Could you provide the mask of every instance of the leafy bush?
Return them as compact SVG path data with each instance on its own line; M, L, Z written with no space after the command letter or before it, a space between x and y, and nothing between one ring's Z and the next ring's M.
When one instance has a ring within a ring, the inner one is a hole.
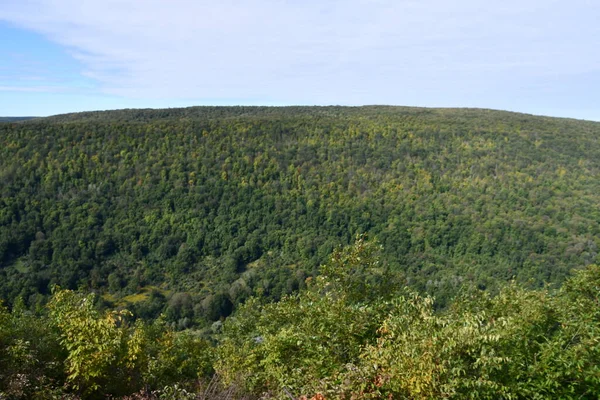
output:
M504 288L497 296L481 293L457 299L449 310L437 314L433 308L433 299L416 294L394 300L394 309L381 325L377 342L366 346L362 352L360 363L352 368L345 376L348 385L344 390L357 398L399 398L416 399L461 398L495 399L556 398L574 399L594 397L600 391L600 269L596 266L590 266L575 275L558 294L546 290L528 291L513 285Z
M83 395L102 393L120 395L130 393L143 387L159 387L179 382L185 382L212 375L212 370L208 342L187 332L176 333L168 328L162 319L158 319L151 325L146 325L140 319L134 324L129 324L126 318L129 314L127 310L100 312L94 308L94 296L81 294L66 290L56 290L49 305L52 320L60 330L60 342L67 351L66 366L68 375L66 380L69 385Z
M288 398L290 392L298 394L331 390L340 384L345 365L357 361L362 346L371 341L389 308L389 303L385 299L393 293L380 290L388 287L391 281L385 281L386 273L378 264L375 254L379 248L375 243L366 241L361 236L353 246L336 251L328 264L322 267L320 275L313 281L309 279L308 288L295 295L286 296L279 302L266 304L257 299L249 300L224 326L225 336L218 350L219 356L216 366L217 372L229 383L239 382L251 392L268 392L281 398ZM375 285L372 280L380 282Z
M58 343L58 332L49 322L46 317L36 315L24 309L22 302L17 302L10 314L0 303L0 398L23 399L31 398L42 399L51 399L53 394L63 394L61 387L65 379L65 375L62 367L66 354Z

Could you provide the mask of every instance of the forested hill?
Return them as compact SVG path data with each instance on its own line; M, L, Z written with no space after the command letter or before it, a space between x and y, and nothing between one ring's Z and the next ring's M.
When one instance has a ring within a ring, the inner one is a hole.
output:
M600 222L600 123L473 109L430 109L372 106L368 107L203 107L157 110L127 110L70 114L13 124L0 122L0 296L10 303L20 296L31 307L42 305L52 285L96 291L113 304L127 303L139 316L152 317L167 309L167 318L184 324L218 319L253 294L275 298L300 288L338 245L350 243L357 233L364 233L384 246L382 260L411 286L445 300L464 284L494 289L496 282L516 279L531 286L562 282L571 270L598 261Z

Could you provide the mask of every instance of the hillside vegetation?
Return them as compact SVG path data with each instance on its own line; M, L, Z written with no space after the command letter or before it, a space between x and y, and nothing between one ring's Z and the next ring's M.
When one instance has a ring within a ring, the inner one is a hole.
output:
M597 261L600 226L600 124L487 110L375 107L202 107L160 110L125 110L64 115L14 124L0 124L0 297L10 304L21 297L28 307L43 307L52 285L98 292L108 305L128 305L136 315L153 318L166 311L170 321L181 325L206 324L229 314L235 305L254 295L277 299L302 287L337 246L348 244L356 234L366 233L384 246L382 260L414 290L435 295L442 305L463 285L494 289L497 283L514 279L531 287L561 283L571 270Z
M374 106L370 107L201 107L159 110L124 110L74 114L0 124L0 299L0 399L85 399L125 396L141 399L247 398L439 399L594 398L600 391L600 277L598 247L600 241L600 123L473 109L428 109Z

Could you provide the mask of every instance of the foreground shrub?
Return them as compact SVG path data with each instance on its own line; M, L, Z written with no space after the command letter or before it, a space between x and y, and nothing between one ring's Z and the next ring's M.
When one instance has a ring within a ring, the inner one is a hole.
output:
M49 321L46 317L36 315L28 311L23 307L22 302L18 301L10 312L0 304L0 399L8 398L13 399L50 399L55 395L63 395L62 384L65 379L63 364L67 354L58 342L59 332Z
M286 297L277 303L265 304L256 299L247 302L224 326L225 336L218 350L219 354L216 370L228 384L236 382L245 387L250 393L267 393L280 398L321 391L334 394L341 382L345 364L356 362L363 346L375 338L376 332L387 312L390 303L385 300L392 294L386 287L392 282L377 262L376 254L378 246L359 237L354 246L335 252L329 264L322 268L322 273L314 282L309 281L308 288L298 294Z
M90 397L103 394L120 395L131 393L142 388L160 387L178 382L184 383L208 376L212 373L209 346L208 342L188 332L176 333L167 327L163 320L157 320L151 325L146 325L139 319L134 325L127 322L128 311L113 311L101 312L95 309L93 295L87 296L67 290L56 290L49 306L52 321L60 330L60 343L67 350L66 366L67 374L66 383L80 394Z
M529 291L510 285L494 297L481 293L457 299L451 308L440 314L433 312L433 299L415 294L394 300L394 309L381 325L377 342L364 347L359 364L351 367L345 375L347 386L343 392L355 398L391 398L424 399L448 398L509 399L554 398L575 399L595 397L600 391L600 269L595 265L575 274L558 293L552 294L547 290Z

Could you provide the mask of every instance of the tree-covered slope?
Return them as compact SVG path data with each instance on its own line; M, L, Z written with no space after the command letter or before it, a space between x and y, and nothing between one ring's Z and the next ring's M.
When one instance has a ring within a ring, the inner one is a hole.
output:
M0 124L0 296L10 301L22 296L29 305L41 304L51 285L100 291L109 302L131 302L138 315L152 316L166 309L172 321L212 320L228 313L232 306L254 293L275 298L301 287L337 245L349 243L355 234L366 232L384 246L383 260L418 290L430 292L443 300L464 283L493 288L496 282L514 278L531 285L562 282L570 270L597 261L600 227L600 124L487 110L461 109L427 109L373 106L369 107L205 107L159 110L125 110L64 115L14 124Z

